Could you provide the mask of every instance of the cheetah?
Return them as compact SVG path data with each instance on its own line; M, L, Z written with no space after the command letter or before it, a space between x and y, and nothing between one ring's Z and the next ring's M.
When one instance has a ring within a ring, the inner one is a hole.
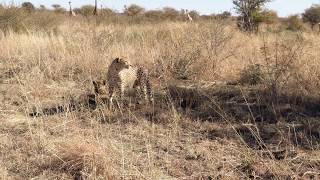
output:
M93 80L95 81L92 81L94 88L94 92L96 96L106 95L107 93L106 88L105 90L106 80L99 81Z
M115 91L118 91L120 94L120 98L124 98L124 92L129 89L133 88L136 91L139 86L140 90L142 94L143 94L145 99L148 103L153 102L153 97L151 88L151 84L149 78L148 70L142 66L135 66L131 65L128 61L123 58L117 58L112 61L112 62L108 69L107 76L107 81L109 92L109 100L111 105L114 95Z

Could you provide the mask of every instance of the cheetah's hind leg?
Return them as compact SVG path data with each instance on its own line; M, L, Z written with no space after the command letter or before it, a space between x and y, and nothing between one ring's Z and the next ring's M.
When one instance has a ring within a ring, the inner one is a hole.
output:
M148 103L152 103L152 104L154 103L154 99L153 95L152 88L150 81L149 76L146 76L145 81L146 94L145 95Z
M112 109L113 105L113 100L114 92L114 88L113 87L109 87L109 106L108 104L109 109Z

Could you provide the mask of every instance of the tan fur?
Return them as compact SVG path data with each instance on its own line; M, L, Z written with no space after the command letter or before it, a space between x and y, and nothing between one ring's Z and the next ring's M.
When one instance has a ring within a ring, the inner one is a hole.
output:
M108 69L107 78L107 85L108 83L110 101L112 104L112 100L115 92L118 92L121 98L125 95L124 94L125 90L133 88L135 89L139 87L144 96L146 100L153 101L152 93L151 90L151 86L147 69L146 69L142 67L137 67L133 66L126 60L122 58L117 58L112 61L112 62Z

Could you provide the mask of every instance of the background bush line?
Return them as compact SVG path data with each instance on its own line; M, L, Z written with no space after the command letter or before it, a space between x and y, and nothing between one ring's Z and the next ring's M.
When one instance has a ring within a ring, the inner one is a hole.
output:
M71 15L69 10L64 9L60 4L53 4L51 8L48 8L42 5L39 7L35 7L31 2L24 2L19 6L9 5L11 6L0 5L0 30L5 33L11 30L15 32L41 31L52 32L57 32L57 27L66 21L86 21L97 25L102 24L152 24L164 22L188 22L189 20L187 14L191 16L194 21L198 22L205 21L222 20L232 25L237 26L237 21L241 16L241 12L238 17L233 15L230 12L226 11L219 14L201 15L196 11L178 10L168 7L158 10L145 10L143 7L133 4L125 8L121 13L107 7L98 10L97 16L93 15L94 6L90 5L85 5L79 8L74 8L72 11L75 16ZM264 31L265 30L273 32L286 31L318 31L317 23L320 23L320 7L314 4L313 6L305 10L301 17L298 15L293 15L285 18L283 17L279 17L275 11L269 10L262 7L257 8L259 11L253 13L253 16L255 24L255 29Z

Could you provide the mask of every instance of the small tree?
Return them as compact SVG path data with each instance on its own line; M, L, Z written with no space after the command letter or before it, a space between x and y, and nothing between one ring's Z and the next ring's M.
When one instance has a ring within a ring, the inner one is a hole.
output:
M154 21L158 21L163 19L161 19L163 16L163 12L160 10L151 10L146 12L145 13L145 18L146 16L149 20L150 19Z
M320 23L320 5L314 5L309 8L305 10L305 11L302 15L303 21L305 22L309 22L311 26L312 29L314 29L314 26L319 23Z
M79 9L75 9L75 12L82 15L86 17L88 17L94 14L95 8L94 6L90 5L85 5L83 6Z
M193 10L189 12L189 15L194 19L199 19L200 16L198 12L194 10Z
M57 4L53 4L52 7L55 9L61 8L61 5Z
M298 15L291 15L293 16L289 16L286 21L287 27L286 29L292 31L300 31L304 29L304 25L301 19Z
M46 9L45 5L40 5L40 10L42 11L46 10Z
M103 8L105 9L102 9L101 13L103 14L101 15L110 16L116 16L116 12L112 9L108 8Z
M270 10L265 9L265 11L264 9L261 13L262 17L262 21L267 24L270 25L268 24L273 24L277 22L278 21L278 17L277 12Z
M222 19L226 19L230 17L231 17L231 13L227 11L225 11L221 13L216 15L216 17Z
M142 15L145 11L145 9L144 8L139 6L135 4L133 4L131 5L125 9L124 13L129 16L134 17L140 15Z
M165 7L162 9L163 13L164 19L176 20L181 16L179 15L184 13L184 11L180 13L180 12L173 8L169 7Z
M62 5L57 4L53 4L52 7L54 8L54 12L57 13L64 13L66 10L65 9L60 6Z
M24 10L29 13L33 12L35 9L34 5L30 2L23 2L21 6L23 10Z
M233 0L233 3L238 14L239 14L238 21L238 27L242 30L252 32L258 29L258 26L261 21L261 15L260 17L261 9L265 4L266 3L272 1L270 0Z

